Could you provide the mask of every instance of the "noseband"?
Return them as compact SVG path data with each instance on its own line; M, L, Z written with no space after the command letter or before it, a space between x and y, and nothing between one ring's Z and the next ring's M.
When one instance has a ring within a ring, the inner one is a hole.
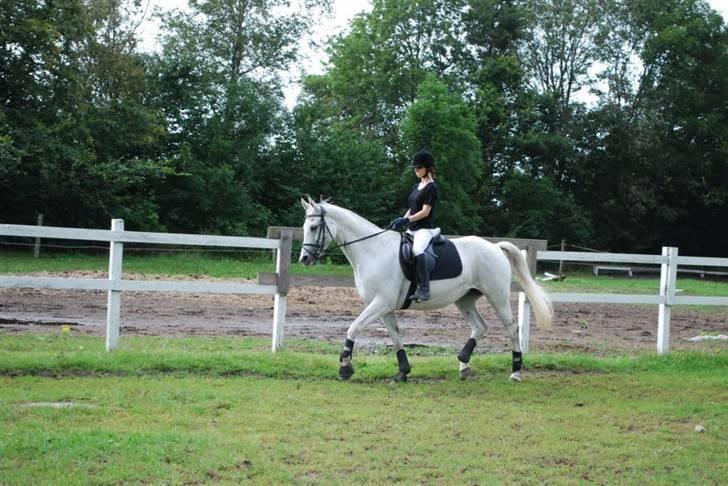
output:
M322 206L320 209L320 214L307 215L305 218L320 217L321 223L321 227L316 239L316 243L303 243L303 248L311 255L314 260L320 260L323 256L325 252L325 242L326 232L330 235L333 241L334 237L327 224L325 218L326 212ZM309 247L313 247L312 251Z
M321 221L321 226L316 239L316 243L303 243L303 248L317 261L321 259L326 251L325 244L326 232L331 236L332 241L334 241L334 236L328 226L325 219L326 213L323 207L320 207L320 213L318 214L307 215L306 218L319 217ZM331 248L332 250L344 247L354 243L362 241L379 235L389 230L391 228L386 228L383 230L372 234L365 237L342 243ZM312 247L312 250L307 247Z

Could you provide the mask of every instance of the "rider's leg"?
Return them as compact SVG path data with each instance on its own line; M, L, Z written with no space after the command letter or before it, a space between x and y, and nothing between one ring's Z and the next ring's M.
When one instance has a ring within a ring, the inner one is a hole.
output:
M435 264L435 258L425 252L429 244L432 237L431 230L427 229L421 229L414 232L413 251L415 256L417 281L417 290L410 298L410 300L421 301L429 300L430 296L429 286L430 278L430 274Z

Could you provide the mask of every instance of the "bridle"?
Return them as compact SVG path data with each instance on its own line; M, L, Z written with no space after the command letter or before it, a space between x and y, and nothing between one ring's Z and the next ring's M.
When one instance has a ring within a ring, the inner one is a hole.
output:
M317 261L322 258L326 251L325 243L326 233L328 233L332 241L334 241L334 236L326 222L326 212L324 208L320 206L320 213L316 214L306 215L306 218L312 218L316 217L320 218L321 224L316 239L316 243L303 243L303 248ZM391 228L386 228L380 231L364 237L339 244L328 249L332 250L340 248L377 236L389 230ZM313 251L309 248L307 247L313 247Z

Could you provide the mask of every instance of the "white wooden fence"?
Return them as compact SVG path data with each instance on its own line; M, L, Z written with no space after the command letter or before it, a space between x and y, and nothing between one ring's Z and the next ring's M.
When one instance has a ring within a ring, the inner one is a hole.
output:
M45 277L22 277L0 276L0 287L62 289L103 290L108 292L106 336L106 350L111 351L119 348L121 291L241 294L266 294L274 296L272 347L274 352L282 345L288 288L286 279L280 279L278 283L269 285L229 282L204 282L123 280L122 275L123 243L141 243L267 249L276 249L278 254L276 269L278 275L287 274L290 257L292 237L284 232L279 239L142 232L124 231L124 220L113 219L110 230L101 230L21 225L0 224L0 235L9 236L110 242L108 279L61 278ZM289 255L286 260L282 255Z
M652 304L658 306L657 325L657 353L662 354L669 352L671 310L674 305L717 305L728 306L728 297L686 296L676 295L676 286L678 266L728 267L728 258L711 258L678 256L678 247L663 247L661 255L573 252L547 251L538 251L537 261L556 261L581 262L659 264L661 268L659 293L655 294L609 294L587 293L549 293L553 302L606 303L633 304ZM530 328L530 307L522 291L519 295L519 307L518 316L522 347L524 352L528 351Z
M289 285L297 285L289 271L295 228L277 228L274 237L262 238L139 232L125 231L123 219L113 219L110 230L100 230L37 226L0 224L0 236L9 236L110 242L108 279L0 276L0 287L95 290L108 291L106 338L106 350L111 351L119 348L121 291L134 291L239 294L266 294L274 296L274 306L271 349L275 353L282 345ZM141 243L265 249L276 249L276 271L274 275L264 274L259 277L258 283L158 281L123 280L122 275L123 243ZM661 255L620 254L579 252L537 251L537 261L550 261L653 264L662 266L659 293L642 295L627 294L567 293L550 293L553 302L640 304L658 305L657 353L663 354L669 351L671 310L673 305L717 305L728 306L728 297L684 296L675 295L678 265L689 266L728 267L728 258L678 257L678 248L664 247ZM518 321L523 352L528 352L530 332L530 306L524 293L519 292ZM338 282L330 283L325 280L299 283L305 285L342 285Z

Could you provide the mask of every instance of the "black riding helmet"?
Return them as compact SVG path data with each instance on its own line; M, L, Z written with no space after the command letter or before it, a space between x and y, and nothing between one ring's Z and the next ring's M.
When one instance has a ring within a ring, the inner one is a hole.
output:
M425 150L420 150L413 156L411 165L414 167L434 168L434 157L429 151Z

